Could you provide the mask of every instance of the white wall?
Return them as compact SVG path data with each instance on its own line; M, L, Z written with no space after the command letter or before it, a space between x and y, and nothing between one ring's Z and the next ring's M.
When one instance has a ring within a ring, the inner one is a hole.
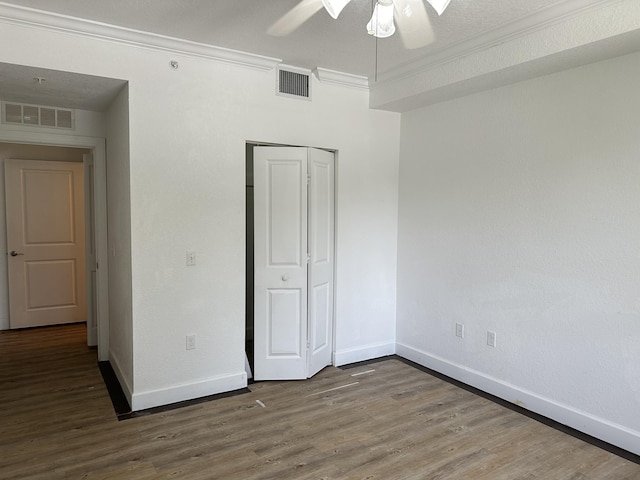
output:
M4 174L4 160L9 159L36 160L46 160L63 161L82 162L83 154L89 151L82 149L58 147L50 147L10 143L0 143L0 330L6 330L10 328L9 321L8 288L8 269L6 252L8 252L6 229L5 179Z
M640 324L640 103L640 54L633 54L416 110L403 115L401 143L397 329L399 354L640 454ZM487 330L497 332L497 348L486 346ZM465 324L465 338L455 338L455 321Z
M275 72L252 70L199 58L15 25L4 25L0 32L0 61L128 80L130 161L133 375L133 407L138 409L244 386L244 281L245 141L258 141L338 149L337 198L336 359L341 362L361 359L393 352L395 347L395 307L399 114L368 110L368 92L314 82L312 103L275 96ZM185 351L185 335L197 335L197 350ZM185 267L185 251L196 251L197 266ZM171 58L180 61L179 70L169 68Z
M394 348L397 188L397 147L399 139L399 115L368 111L367 93L315 84L312 103L274 96L274 72L256 72L183 57L179 72L168 70L163 54L156 59L147 53L141 61L144 88L130 78L131 125L132 235L135 391L148 392L168 384L180 386L187 378L202 382L202 392L217 384L240 386L238 372L244 377L244 280L245 144L246 140L334 148L339 150L338 184L336 349L338 358L344 353L360 360ZM189 334L197 335L198 350L185 352L185 338ZM197 252L198 266L185 268L185 251ZM170 123L148 127L152 118L165 119ZM172 392L167 392L166 400L175 398ZM388 130L388 144L381 135Z
M107 126L107 187L108 209L109 307L109 360L117 375L128 399L131 404L134 382L133 357L132 282L131 257L131 221L130 198L129 113L128 86L125 86L105 114Z

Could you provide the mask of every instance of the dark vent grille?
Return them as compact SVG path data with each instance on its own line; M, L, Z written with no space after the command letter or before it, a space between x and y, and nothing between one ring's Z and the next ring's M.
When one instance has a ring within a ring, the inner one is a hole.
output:
M39 111L38 107L28 106L23 106L23 123L29 125L39 125L40 121L39 120Z
M41 126L56 127L56 110L49 108L41 108L40 111L41 116L40 121Z
M289 95L300 97L309 98L309 75L294 72L280 69L279 72L279 93Z
M3 122L8 123L34 126L38 126L58 128L73 129L73 111L71 110L40 106L11 103L4 103L4 111Z
M72 111L68 110L57 110L57 126L61 128L69 128L69 129L73 128L73 122Z
M9 123L22 123L22 106L14 104L6 104L5 110L6 114L6 121Z

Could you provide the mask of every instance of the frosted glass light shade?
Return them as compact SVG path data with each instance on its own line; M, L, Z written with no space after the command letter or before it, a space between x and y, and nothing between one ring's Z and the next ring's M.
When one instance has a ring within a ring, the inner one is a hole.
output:
M321 0L324 7L331 16L332 18L337 19L339 15L343 9L351 0Z
M450 0L427 0L430 5L435 9L438 14L439 15L443 15L442 14L450 3Z
M376 3L372 17L367 26L368 33L379 38L385 38L389 37L395 33L394 16L394 7L391 1L388 2L381 0Z

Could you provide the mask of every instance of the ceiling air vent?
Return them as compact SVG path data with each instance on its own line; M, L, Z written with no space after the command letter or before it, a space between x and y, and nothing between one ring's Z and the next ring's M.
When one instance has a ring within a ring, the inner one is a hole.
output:
M278 95L296 98L300 98L310 100L310 73L307 71L286 66L280 66L278 69Z
M56 128L73 129L73 110L42 106L3 102L2 123L32 126L36 126Z

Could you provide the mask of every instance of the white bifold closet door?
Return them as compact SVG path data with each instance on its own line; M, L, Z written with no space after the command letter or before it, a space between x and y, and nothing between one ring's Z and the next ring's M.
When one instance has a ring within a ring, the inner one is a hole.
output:
M254 299L255 308L254 329L254 379L261 380L306 379L332 363L333 339L334 200L334 153L310 148L292 147L254 147L254 250L255 276Z

